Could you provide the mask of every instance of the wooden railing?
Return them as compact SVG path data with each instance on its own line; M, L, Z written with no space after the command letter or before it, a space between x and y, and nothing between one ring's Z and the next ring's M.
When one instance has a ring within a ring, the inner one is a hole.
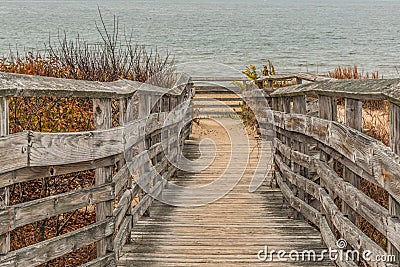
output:
M83 266L115 266L123 245L130 240L130 229L148 209L154 198L160 193L168 178L174 174L176 168L171 163L180 153L183 140L189 135L191 128L190 122L181 129L181 124L186 116L190 116L192 93L190 77L186 75L178 75L176 85L173 90L126 80L104 83L0 73L0 182L1 194L0 223L0 266L36 266L96 242L97 250L97 258ZM60 133L48 133L27 131L9 136L8 99L16 96L88 97L92 99L95 131L86 132ZM10 232L19 227L96 204L96 222L76 230L14 251L10 251ZM15 205L9 205L9 186L41 178L48 177L95 169L95 185ZM120 126L112 128L112 102L115 98L119 100L119 114ZM134 180L132 172L137 170L140 174ZM165 138L161 139L161 129ZM133 204L139 198L139 203Z
M399 218L400 184L400 80L395 79L387 80L356 80L336 81L332 80L280 88L270 94L274 119L275 171L275 179L290 205L298 212L297 217L304 218L314 224L320 231L327 246L335 250L337 239L345 239L349 247L362 253L367 250L371 251L371 260L380 255L396 255L398 260L398 252L400 248L400 222ZM362 133L362 107L365 100L381 100L390 102L390 147ZM377 186L389 194L389 208L384 207L368 196L360 188L361 178ZM387 248L377 244L359 228L362 217L387 239ZM317 117L307 114L308 98L318 99L319 112ZM345 124L337 122L338 98L344 101ZM338 266L358 266L356 261L337 261ZM367 263L372 266L399 266L384 262L372 261ZM266 122L260 122L261 129Z

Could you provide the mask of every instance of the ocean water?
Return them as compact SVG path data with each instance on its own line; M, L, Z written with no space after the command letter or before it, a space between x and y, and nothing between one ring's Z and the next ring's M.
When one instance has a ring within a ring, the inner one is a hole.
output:
M58 32L66 31L72 39L78 34L89 42L98 42L100 37L96 30L95 21L99 22L98 6L108 24L115 14L118 18L121 32L132 33L134 42L164 51L168 50L175 55L176 62L193 75L202 75L223 73L229 75L237 70L243 70L246 65L253 64L261 67L269 58L279 73L307 71L314 73L324 73L339 65L357 65L364 71L378 71L386 77L400 77L396 67L400 70L400 0L338 0L334 1L318 0L212 0L61 0L30 0L26 1L14 0L0 0L0 55L7 55L10 49L22 51L42 49L49 37L56 42Z

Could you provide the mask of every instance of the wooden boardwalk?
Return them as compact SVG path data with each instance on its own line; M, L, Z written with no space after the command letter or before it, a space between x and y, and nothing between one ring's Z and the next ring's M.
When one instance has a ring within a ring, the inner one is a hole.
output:
M161 203L157 201L152 205L149 217L143 217L133 229L131 234L132 242L124 247L119 261L118 266L251 266L255 265L264 266L316 266L332 266L331 262L291 262L262 262L258 260L257 253L267 245L269 250L303 250L314 249L318 251L324 248L319 232L303 220L295 220L291 218L292 210L284 204L282 192L269 186L271 179L267 178L262 186L255 193L250 193L248 188L253 175L256 170L259 153L256 138L249 137L251 159L247 160L248 155L235 155L232 160L235 166L245 166L246 170L239 182L229 193L212 203L195 207L177 207ZM215 160L207 169L197 173L178 171L172 182L187 187L197 187L212 182L220 177L230 158L230 145L224 137L216 139L225 129L213 127L209 120L201 120L200 125L201 131L198 135L195 130L190 139L185 142L184 153L188 158L195 159L199 156L199 137L211 137L216 143L217 150ZM184 201L189 196L178 194L167 187L162 194L172 196L177 202ZM225 127L232 129L240 127L239 120L226 118L222 119ZM191 196L201 202L208 194ZM201 151L212 149L210 144L206 149ZM227 171L235 172L235 168ZM240 138L236 135L233 139Z

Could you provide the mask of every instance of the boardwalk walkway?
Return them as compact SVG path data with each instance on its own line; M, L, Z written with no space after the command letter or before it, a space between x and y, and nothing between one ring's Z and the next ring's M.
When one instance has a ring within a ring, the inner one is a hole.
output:
M132 243L125 245L118 266L267 266L331 266L331 262L315 262L292 263L278 262L268 263L259 261L256 253L267 245L270 250L296 250L314 249L318 251L324 248L319 232L303 220L292 220L291 215L291 210L283 204L283 197L281 191L270 188L270 179L266 179L263 185L255 193L249 193L249 184L256 169L259 152L257 148L257 140L250 136L249 141L251 153L249 161L245 155L236 155L232 158L234 165L238 168L245 166L246 170L239 183L227 194L213 203L196 207L178 207L156 202L152 205L149 217L143 217L134 228L131 234ZM214 162L206 169L197 173L191 173L179 171L171 181L189 188L199 186L212 182L220 177L230 158L230 146L223 128L208 120L200 120L200 126L195 125L190 139L186 141L184 148L184 154L193 159L199 156L199 138L210 137L216 144L217 150ZM237 132L233 139L241 138L238 130L240 126L239 120L223 118L224 127ZM189 195L181 195L167 188L162 193L171 196L178 202L184 201ZM205 194L191 197L200 201L214 193L210 192ZM207 145L203 151L212 149L211 145Z

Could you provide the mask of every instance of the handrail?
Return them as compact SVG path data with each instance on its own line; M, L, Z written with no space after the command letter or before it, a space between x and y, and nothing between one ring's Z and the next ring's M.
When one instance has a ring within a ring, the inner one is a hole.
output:
M314 82L336 80L336 79L325 76L318 75L309 73L305 73L299 72L301 73L289 74L278 74L274 75L262 76L257 79L257 81L279 81L293 79L299 79Z
M138 91L159 95L161 94L180 95L183 89L181 85L185 85L189 82L190 78L187 74L183 73L178 74L176 86L171 89L164 88L144 83L124 79L112 82L101 82L49 77L20 74L16 74L0 72L0 97L13 96L44 96L67 97L79 97L102 98L118 98L129 97Z
M387 100L396 104L400 104L400 79L380 79L378 80L366 79L364 80L334 80L314 83L295 85L276 89L271 95L271 97L289 97L305 95L319 95L341 97L345 97L362 100Z
M172 176L176 170L175 165L168 162L176 160L182 148L183 142L191 132L191 124L182 125L182 121L190 120L193 93L190 76L183 73L177 75L173 89L159 87L134 81L122 80L114 82L97 82L12 74L0 73L0 172L0 266L36 266L96 242L97 258L81 266L115 266L123 246L127 242L132 227L147 210L166 184L166 180ZM29 131L9 135L8 100L13 97L29 97L31 96L78 97L87 97L92 99L95 130L83 132L48 133ZM73 231L41 241L33 245L10 251L10 232L20 227L69 212L75 212L90 205L96 205L96 222ZM95 169L94 185L13 205L8 202L10 186L40 178L50 177ZM119 127L112 127L113 111L112 102L118 98ZM166 133L166 138L161 141L161 132ZM133 209L133 201L140 200ZM160 179L162 173L164 180Z
M373 257L381 255L395 255L399 261L400 241L400 91L400 79L386 79L384 80L331 80L279 88L267 96L272 104L272 109L275 137L274 144L275 178L285 197L295 211L295 217L304 218L314 224L320 231L327 246L333 247L339 238L345 239L350 247L360 253L371 251ZM390 147L362 132L362 103L369 100L386 100L390 102ZM383 206L364 193L360 185L362 179L384 190L389 197L388 207ZM387 240L388 248L382 248L373 237L366 235L360 227L360 218L364 219ZM338 98L344 98L345 108L345 124L337 122ZM307 114L309 97L318 98L318 115ZM356 266L358 261L335 261L338 266ZM384 262L367 262L372 266L395 266ZM265 118L260 125L264 127L269 123Z

